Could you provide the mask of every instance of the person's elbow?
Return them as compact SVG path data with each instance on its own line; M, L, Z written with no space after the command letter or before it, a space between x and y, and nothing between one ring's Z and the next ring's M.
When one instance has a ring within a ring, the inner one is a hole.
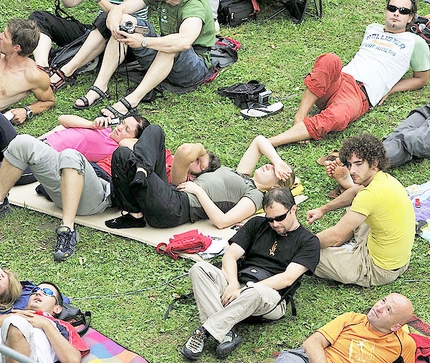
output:
M332 246L337 247L341 245L347 241L348 239L348 237L344 232L340 231L333 231L331 240L332 242ZM321 247L321 248L325 248L322 244ZM328 247L327 245L326 247Z
M216 221L212 221L212 222L216 228L221 229L223 229L228 227L233 224L231 223L227 223L226 221L220 220L214 220Z

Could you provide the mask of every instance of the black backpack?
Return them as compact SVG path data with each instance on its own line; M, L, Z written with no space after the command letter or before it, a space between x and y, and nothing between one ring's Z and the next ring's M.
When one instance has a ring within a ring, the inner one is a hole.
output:
M247 21L252 20L256 20L257 15L260 11L260 8L256 0L220 0L219 4L218 13L218 19L219 23L226 25L233 26L231 27L237 26Z
M426 17L421 16L417 16L415 20L410 25L408 28L409 31L421 37L425 40L429 47L430 49L430 19Z
M265 85L260 83L256 80L252 80L247 83L237 83L230 87L222 88L218 88L218 94L225 96L229 98L233 101L235 105L241 109L249 108L251 104L259 102L259 94L266 91Z

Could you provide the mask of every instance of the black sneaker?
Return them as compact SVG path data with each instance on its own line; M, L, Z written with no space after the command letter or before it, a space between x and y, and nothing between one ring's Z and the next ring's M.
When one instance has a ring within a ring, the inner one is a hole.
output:
M116 218L105 221L105 225L109 228L116 229L137 228L142 228L146 226L146 222L144 217L138 218L133 217L130 213L126 214Z
M76 229L73 231L67 226L59 226L56 230L57 237L57 241L56 246L54 252L54 261L63 261L72 256L75 250L76 245L79 240L79 236Z
M12 212L9 202L7 197L6 197L3 202L0 206L0 218L4 217L7 214Z
M229 331L222 341L217 347L216 350L216 354L218 358L223 359L227 358L240 344L242 342L242 338L236 334L232 331Z
M186 343L182 349L181 352L187 359L192 360L198 360L202 353L207 336L202 328L195 330Z

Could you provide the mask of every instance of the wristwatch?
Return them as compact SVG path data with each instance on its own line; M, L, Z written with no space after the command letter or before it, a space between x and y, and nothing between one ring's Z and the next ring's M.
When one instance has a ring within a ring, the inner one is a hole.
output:
M26 111L26 120L31 119L33 116L33 112L28 106L24 106L24 108Z
M148 44L147 43L147 37L145 36L143 36L143 39L141 45L142 48L146 48Z

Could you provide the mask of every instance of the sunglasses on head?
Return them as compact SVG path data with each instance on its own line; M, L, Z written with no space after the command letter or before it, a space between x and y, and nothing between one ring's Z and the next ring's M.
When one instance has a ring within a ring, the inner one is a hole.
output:
M57 303L58 303L57 297L55 295L54 291L49 288L46 287L42 288L37 286L32 289L30 295L33 295L40 291L42 291L42 292L45 296L54 297Z
M408 15L412 13L411 9L403 7L399 7L392 5L388 4L386 8L389 12L394 13L398 10L400 14L404 15Z
M270 223L273 223L274 221L279 222L283 221L286 217L289 212L288 210L287 212L281 215L274 217L268 217L267 215L265 216L266 220Z

